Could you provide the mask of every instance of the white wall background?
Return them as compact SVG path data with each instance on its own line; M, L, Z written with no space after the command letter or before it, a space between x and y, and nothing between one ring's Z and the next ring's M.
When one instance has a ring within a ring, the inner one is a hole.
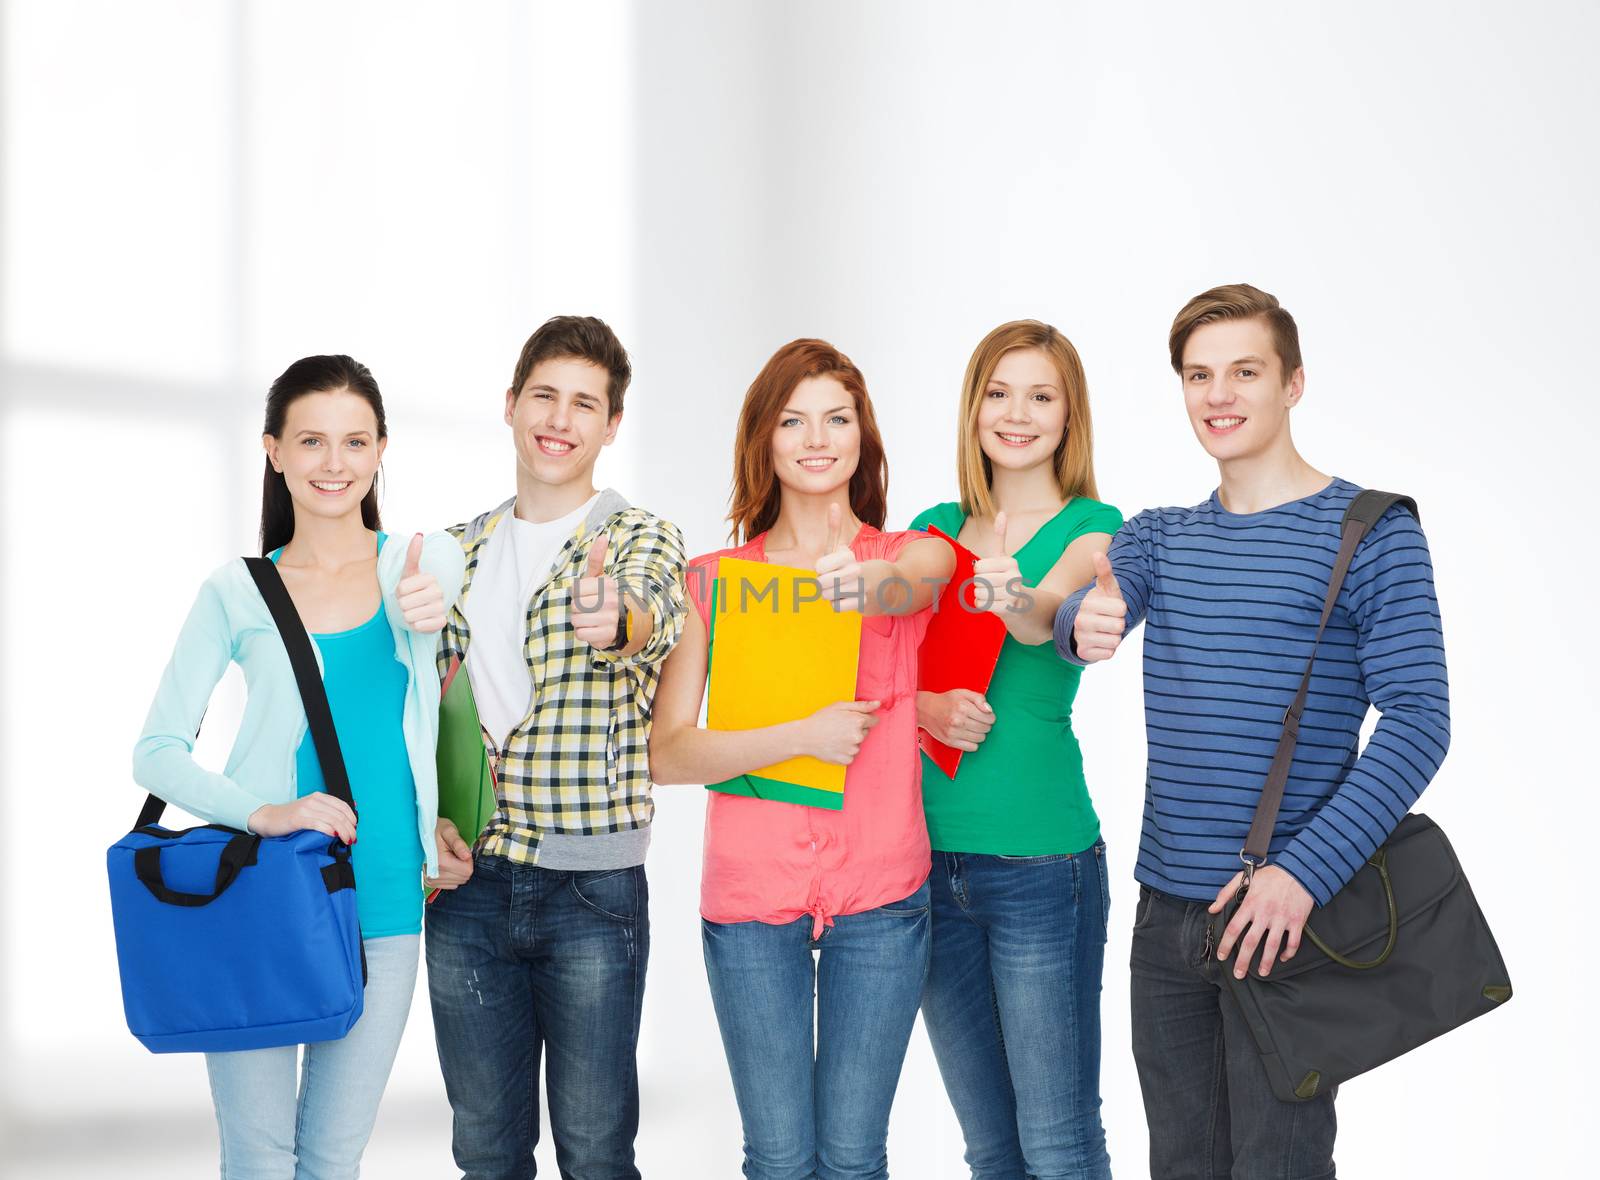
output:
M1303 451L1326 470L1418 497L1434 553L1452 671L1455 743L1425 808L1449 829L1510 961L1519 996L1506 1010L1349 1086L1340 1096L1343 1175L1577 1176L1595 1037L1583 988L1596 809L1588 740L1595 716L1591 472L1599 419L1592 394L1597 12L1585 3L1098 4L390 3L7 0L0 10L0 611L11 623L0 694L0 1175L214 1176L214 1133L200 1060L145 1054L123 1028L100 856L136 813L126 759L177 626L203 573L253 544L264 387L295 356L345 350L373 366L391 407L386 517L400 529L453 523L509 495L513 469L497 406L521 341L549 313L602 314L633 350L637 377L605 480L683 525L696 552L721 544L734 413L747 383L773 348L800 334L829 337L865 369L890 449L892 520L953 495L954 404L968 351L998 321L1036 315L1071 335L1091 375L1103 496L1126 509L1202 499L1215 475L1189 434L1163 348L1172 312L1214 282L1248 280L1279 294L1301 322L1309 391L1295 423ZM740 1132L700 965L696 905L702 793L664 788L651 864L655 942L643 1037L642 1169L652 1178L737 1175ZM1142 1174L1145 1120L1127 1042L1126 965L1144 752L1136 648L1085 683L1078 723L1116 874L1105 996L1104 1112L1119 1175ZM448 1121L422 988L366 1165L378 1178L449 1175ZM920 1030L910 1051L891 1126L891 1164L898 1177L962 1177L959 1135ZM221 762L241 690L225 683L201 747Z

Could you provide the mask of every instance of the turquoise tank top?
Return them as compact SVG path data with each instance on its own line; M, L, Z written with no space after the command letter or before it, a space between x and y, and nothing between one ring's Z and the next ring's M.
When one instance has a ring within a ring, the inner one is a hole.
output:
M351 848L362 937L366 938L420 933L423 904L421 877L423 854L419 841L415 788L402 727L408 670L397 660L392 632L381 603L378 611L370 620L348 631L312 635L323 660L324 683L358 813L357 843ZM309 729L297 751L298 795L327 790Z

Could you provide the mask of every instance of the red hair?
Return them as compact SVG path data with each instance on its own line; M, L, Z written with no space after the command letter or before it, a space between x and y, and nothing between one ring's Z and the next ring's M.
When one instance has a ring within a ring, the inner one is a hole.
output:
M801 381L814 377L832 377L852 396L860 429L860 456L849 485L849 504L857 519L881 529L886 518L888 463L863 376L847 356L820 339L798 339L782 347L769 359L746 392L736 431L733 491L728 516L734 541L741 544L773 527L778 517L782 494L772 459L772 436L787 401Z

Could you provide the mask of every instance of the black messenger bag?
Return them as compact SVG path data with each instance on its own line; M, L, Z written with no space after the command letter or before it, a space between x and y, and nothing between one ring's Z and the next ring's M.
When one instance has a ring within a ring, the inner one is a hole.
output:
M1503 1004L1512 994L1507 968L1444 831L1423 814L1409 813L1341 891L1311 915L1295 958L1275 964L1265 979L1252 969L1242 981L1225 969L1223 979L1251 1031L1276 1096L1283 1101L1306 1101ZM1290 707L1243 851L1245 882L1213 923L1218 938L1241 903L1255 869L1264 866L1294 752L1316 652L1357 545L1391 505L1399 503L1416 515L1414 500L1370 489L1355 496L1343 520L1341 541L1306 671Z

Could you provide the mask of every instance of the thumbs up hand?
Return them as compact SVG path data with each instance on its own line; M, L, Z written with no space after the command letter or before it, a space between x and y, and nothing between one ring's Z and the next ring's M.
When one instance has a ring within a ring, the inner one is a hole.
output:
M571 596L571 621L577 637L597 650L605 650L615 644L622 605L618 581L603 574L609 542L603 533L595 538L588 553L584 574L574 581Z
M1110 658L1119 647L1125 628L1127 607L1106 554L1096 553L1094 557L1095 583L1081 602L1074 625L1074 641L1078 656L1086 662L1092 663Z
M998 543L998 556L977 559L974 564L973 581L974 603L979 610L1003 616L1006 612L1020 609L1024 585L1021 578L1020 568L1015 556L1007 555L1007 518L1004 510L996 513L993 527Z
M396 591L397 600L406 626L413 631L423 633L435 633L442 630L445 624L444 594L435 575L421 571L420 562L423 545L423 533L414 534L409 545L405 563Z
M823 555L818 559L815 569L819 579L823 598L833 604L836 609L862 609L865 601L864 570L852 551L841 542L843 510L837 502L828 507L828 532Z

